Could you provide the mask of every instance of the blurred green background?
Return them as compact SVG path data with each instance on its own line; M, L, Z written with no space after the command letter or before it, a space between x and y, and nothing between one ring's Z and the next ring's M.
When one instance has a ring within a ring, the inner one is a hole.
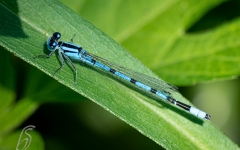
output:
M71 149L135 149L141 150L146 149L159 149L160 146L140 133L99 106L83 97L81 102L77 99L73 99L68 103L60 103L61 97L58 102L49 102L40 106L33 115L24 122L18 129L21 129L30 124L35 125L44 140L46 149L56 149L60 150ZM206 83L202 83L192 86L182 86L179 82L179 91L196 106L204 110L213 116L211 121L232 140L239 145L240 143L240 131L239 127L240 123L240 91L240 79L233 79ZM134 55L134 49L127 44L117 32L125 29L128 25L123 22L117 22L113 23L114 14L108 13L109 9L117 9L112 5L116 5L122 1L114 1L106 0L98 2L89 0L84 1L70 0L60 0L66 5L84 17L90 22L106 33L129 50L132 54L138 58L138 54ZM210 10L193 25L187 29L186 34L193 34L207 31L217 27L234 19L240 17L240 2L236 0L224 2ZM22 85L29 80L30 73L39 74L46 80L51 80L51 78L17 58L10 56L17 72L18 92L17 98L22 96ZM64 87L62 88L70 95L75 93ZM147 64L145 59L143 61L146 65L151 68L152 64ZM96 13L96 6L101 8ZM138 9L137 4L133 9ZM144 15L144 13L139 13L139 15ZM127 14L117 14L123 16ZM53 84L58 84L55 80Z

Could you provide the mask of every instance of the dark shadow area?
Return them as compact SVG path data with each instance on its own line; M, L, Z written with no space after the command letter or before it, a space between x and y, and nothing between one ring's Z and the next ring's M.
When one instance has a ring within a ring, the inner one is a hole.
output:
M212 9L207 13L197 22L190 28L187 31L187 33L199 32L211 29L221 25L225 22L233 20L239 17L240 17L240 1L238 0L229 0Z
M19 17L18 14L19 13L18 4L16 0L4 0L6 1L1 0L0 3L0 22L0 36L6 36L26 38L29 37L23 32L21 22Z
M15 91L15 87L16 75L13 61L12 56L10 53L11 52L6 51L3 47L0 46L0 53L1 51L0 60L0 85L5 88L10 90Z
M59 150L72 149L86 149L90 150L95 149L117 150L130 149L136 149L141 150L152 149L150 150L159 149L164 149L150 139L144 136L136 130L123 123L114 134L107 135L96 132L84 122L83 114L79 119L79 108L78 104L52 104L43 105L19 128L21 129L30 124L36 126L36 130L41 134L45 142L45 146L46 150L50 149L55 148ZM99 121L99 124L101 124L102 120L96 117L95 119ZM105 129L107 130L110 126L106 126ZM84 105L83 103L79 105Z

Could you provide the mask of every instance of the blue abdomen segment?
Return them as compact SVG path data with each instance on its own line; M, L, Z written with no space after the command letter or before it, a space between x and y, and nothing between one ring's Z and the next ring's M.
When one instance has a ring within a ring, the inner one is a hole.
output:
M82 55L81 56L81 60L89 64L104 70L108 72L110 72L110 70L111 68L95 60L89 56L87 54L86 56Z
M115 71L114 74L119 77L125 80L130 82L131 78L127 76L126 75L121 73L122 72Z
M110 67L107 66L99 62L95 62L94 66L98 67L108 72L110 72Z
M157 95L166 100L167 98L167 96L161 92L157 91L156 94Z
M140 88L148 91L157 95L163 99L167 100L168 96L162 92L156 90L147 85L132 78L120 72L105 65L95 60L88 56L86 56L85 59L86 59L85 62L99 68L111 73L124 80L131 83Z

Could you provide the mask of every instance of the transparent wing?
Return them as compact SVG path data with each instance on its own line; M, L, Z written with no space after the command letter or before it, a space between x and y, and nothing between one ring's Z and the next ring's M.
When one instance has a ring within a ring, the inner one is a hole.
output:
M172 92L177 92L177 87L167 83L168 82L163 81L163 80L152 77L149 76L135 71L131 69L123 67L98 56L88 53L86 54L88 55L97 61L98 61L126 75L149 86L152 88L153 88L166 93L170 95L171 95Z

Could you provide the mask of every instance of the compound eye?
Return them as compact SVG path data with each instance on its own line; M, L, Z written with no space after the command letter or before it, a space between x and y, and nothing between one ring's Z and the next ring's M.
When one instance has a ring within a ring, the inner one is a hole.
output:
M55 41L53 44L52 42L51 48L54 49L57 45L57 43Z
M60 39L61 35L59 32L55 32L54 34L53 32L53 36L56 41L58 41Z
M55 49L57 45L57 42L52 42L54 43L48 43L48 46L50 50Z

